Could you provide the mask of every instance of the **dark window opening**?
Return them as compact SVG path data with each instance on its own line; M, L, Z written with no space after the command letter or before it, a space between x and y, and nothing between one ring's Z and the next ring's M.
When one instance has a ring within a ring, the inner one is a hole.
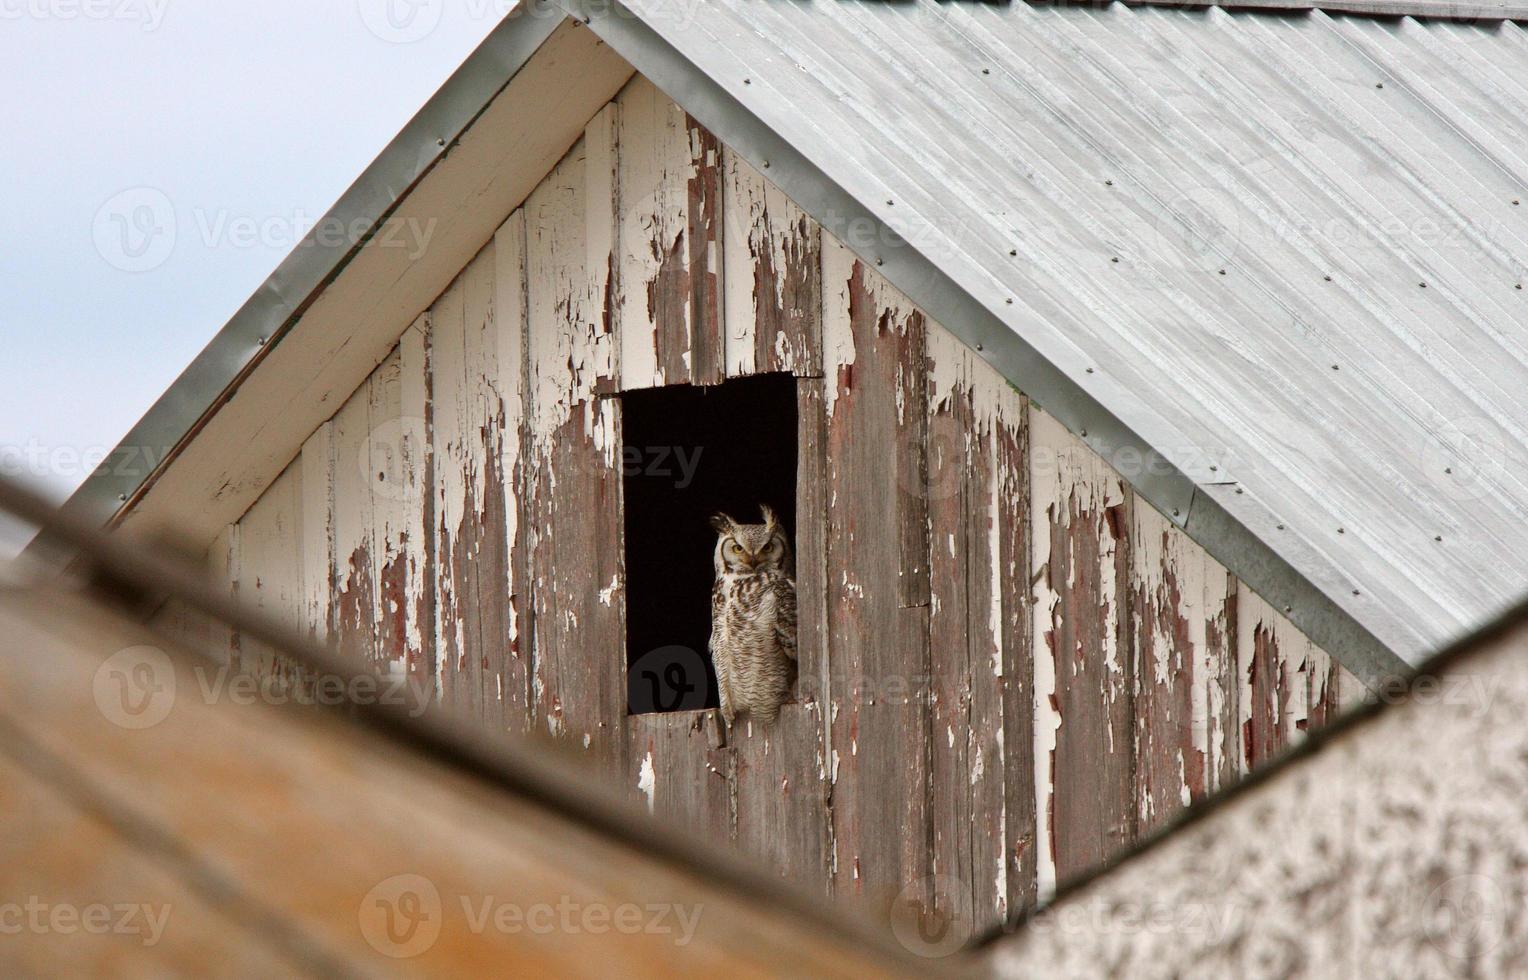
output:
M718 705L716 681L708 649L716 535L708 519L720 510L742 523L760 522L759 504L772 506L794 541L797 458L797 390L794 376L775 374L730 381L716 386L674 386L621 393L622 406L628 704L631 713L701 709Z

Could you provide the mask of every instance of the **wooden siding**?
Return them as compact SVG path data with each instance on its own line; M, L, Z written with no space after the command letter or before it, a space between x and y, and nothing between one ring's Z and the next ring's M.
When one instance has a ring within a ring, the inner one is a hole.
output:
M661 818L751 853L782 875L883 913L898 895L982 926L1018 911L1297 739L1355 696L1357 682L1130 490L1123 477L923 312L640 78L589 121L584 134L241 521L219 538L208 564L233 591L418 682L439 701L496 732L540 731L567 739ZM797 695L772 730L743 726L725 739L713 711L626 716L619 391L777 371L799 378L797 538L801 652ZM278 666L231 634L213 639L247 670Z

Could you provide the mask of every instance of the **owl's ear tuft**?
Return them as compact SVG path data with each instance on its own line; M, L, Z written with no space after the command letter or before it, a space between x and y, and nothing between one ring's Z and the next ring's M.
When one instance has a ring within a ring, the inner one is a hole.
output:
M720 533L729 533L735 525L735 522L726 514L719 512L709 518L709 523L714 529Z
M778 526L778 521L775 513L772 508L765 504L759 505L765 527L772 529Z

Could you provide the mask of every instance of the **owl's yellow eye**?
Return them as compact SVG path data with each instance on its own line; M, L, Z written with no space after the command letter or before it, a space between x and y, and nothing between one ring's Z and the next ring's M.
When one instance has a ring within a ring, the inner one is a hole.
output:
M741 548L735 540L729 539L725 544L724 551L727 556L732 557L738 557L741 553Z

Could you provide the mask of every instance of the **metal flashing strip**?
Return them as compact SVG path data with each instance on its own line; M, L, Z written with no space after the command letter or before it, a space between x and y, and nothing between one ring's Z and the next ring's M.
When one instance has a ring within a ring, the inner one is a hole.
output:
M452 145L563 22L563 16L537 3L519 7L493 30L315 225L64 504L68 514L100 524L110 522L149 488L189 440L301 316L319 293L342 272L368 241L334 241L327 230L337 227L379 227L419 180L450 152Z
M736 152L761 172L826 229L847 243L867 236L849 234L851 228L875 227L874 240L902 245L857 253L929 315L962 340L1019 389L1105 458L1131 447L1152 463L1124 477L1139 495L1184 530L1209 553L1265 599L1283 609L1290 621L1372 689L1411 670L1412 666L1339 605L1307 575L1295 569L1261 537L1197 488L1196 482L1091 395L1074 378L1049 360L914 245L904 241L868 206L831 179L818 166L745 107L729 90L692 62L630 8L607 0L559 0L560 4Z
M1528 21L1528 3L1523 0L1497 0L1493 2L1455 2L1451 0L1230 0L1223 2L1208 0L1118 0L1131 7L1158 7L1174 9L1206 9L1216 7L1229 11L1260 11L1272 14L1319 10L1325 13L1375 17L1411 17L1420 20L1450 21L1468 24L1502 21ZM1057 6L1103 8L1115 0L1060 0Z

